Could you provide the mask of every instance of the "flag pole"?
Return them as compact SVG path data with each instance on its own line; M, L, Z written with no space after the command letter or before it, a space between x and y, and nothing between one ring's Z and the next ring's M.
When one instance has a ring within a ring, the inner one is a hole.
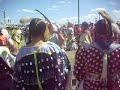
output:
M79 0L78 1L78 26L79 24Z

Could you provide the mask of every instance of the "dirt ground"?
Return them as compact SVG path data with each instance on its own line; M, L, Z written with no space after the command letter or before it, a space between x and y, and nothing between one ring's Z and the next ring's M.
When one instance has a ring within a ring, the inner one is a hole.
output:
M75 58L75 52L77 51L66 51L68 57L70 61L72 71L73 71L74 61L75 61L74 56ZM75 90L75 85L72 84L75 83L73 79L74 79L73 73L72 72L71 78L72 78L71 82L71 86L70 86L69 90Z
M72 69L73 71L74 60L75 62L74 56L75 58L75 52L77 51L66 51L68 57L70 61L71 67L72 65Z

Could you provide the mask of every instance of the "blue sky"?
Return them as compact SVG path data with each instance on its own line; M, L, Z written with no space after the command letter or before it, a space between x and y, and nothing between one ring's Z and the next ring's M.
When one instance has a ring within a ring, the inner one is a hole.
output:
M78 15L77 11L78 0L0 0L0 22L3 22L3 14L2 10L6 10L6 20L9 19L11 19L11 23L15 23L17 24L21 18L28 17L32 18L37 17L43 18L39 13L34 11L36 9L37 9L44 13L51 21L59 23L63 23L68 21L73 22L77 22L77 15ZM80 4L80 22L86 21L90 22L90 21L94 22L96 17L97 19L98 17L98 10L104 10L108 12L113 18L115 20L120 20L120 5L119 7L120 1L118 0L79 0Z

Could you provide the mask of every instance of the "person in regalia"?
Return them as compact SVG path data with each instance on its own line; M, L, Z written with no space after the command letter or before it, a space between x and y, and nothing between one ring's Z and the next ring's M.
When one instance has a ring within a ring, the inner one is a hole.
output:
M77 80L81 82L78 87L79 87L78 90L120 90L120 44L118 44L114 43L114 40L112 40L112 29L111 22L108 20L102 19L98 21L97 22L95 26L95 41L90 44L90 45L82 47L82 49L80 50L78 49L76 53L75 59L74 74Z
M62 51L60 47L56 44L49 41L45 41L46 39L47 25L42 20L38 18L33 18L30 23L29 28L30 41L28 45L21 48L18 53L16 57L15 69L14 70L14 75L13 90L66 90L67 83L68 81L68 77L70 69L70 66L68 62L69 62L67 57Z

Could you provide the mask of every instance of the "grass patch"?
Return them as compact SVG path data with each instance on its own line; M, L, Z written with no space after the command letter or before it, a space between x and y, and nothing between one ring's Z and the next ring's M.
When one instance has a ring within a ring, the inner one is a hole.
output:
M68 58L69 58L72 69L73 71L73 68L75 60L74 57L75 59L75 52L77 51L66 51Z

